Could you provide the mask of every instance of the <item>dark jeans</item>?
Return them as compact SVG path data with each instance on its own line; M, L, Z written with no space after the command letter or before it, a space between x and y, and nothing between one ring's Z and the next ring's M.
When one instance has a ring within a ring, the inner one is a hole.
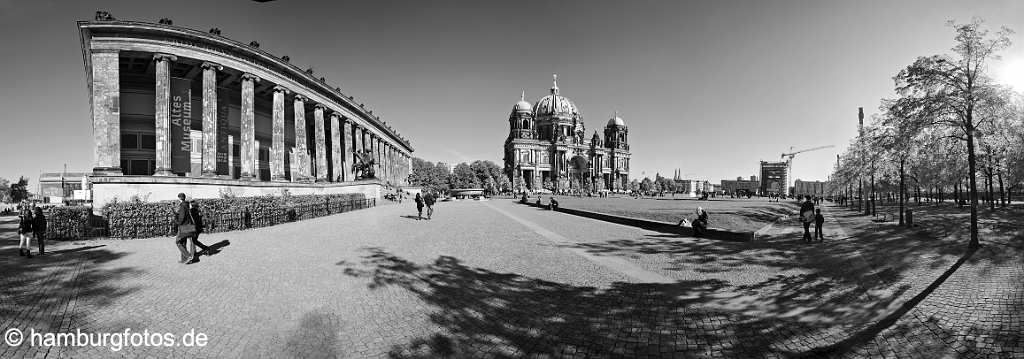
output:
M195 253L195 242L192 240L190 248L186 248L186 244L188 244L190 236L184 236L180 234L176 238L176 244L178 248L181 253L181 260L184 261L191 259Z
M707 228L707 223L703 221L699 220L697 220L692 223L692 227L694 234L695 237L702 237L705 235Z
M198 232L196 235L192 237L192 244L197 247L198 247L203 251L207 251L211 248L210 247L205 245L198 240L199 234Z
M810 227L811 223L809 222L804 222L803 224L805 231L803 238L803 240L810 242L813 239L810 232Z
M814 238L823 240L823 234L822 225L818 224L815 224L815 234Z
M45 233L41 232L34 232L34 236L36 241L37 241L39 252L41 254L45 252Z

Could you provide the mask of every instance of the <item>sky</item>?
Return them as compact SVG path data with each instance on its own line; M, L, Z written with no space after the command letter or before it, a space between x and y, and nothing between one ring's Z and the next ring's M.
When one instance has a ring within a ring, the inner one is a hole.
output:
M523 90L531 104L548 93L555 72L562 95L572 99L583 114L588 134L601 129L617 110L630 128L632 177L672 175L677 168L689 177L715 181L757 175L759 160L779 160L782 151L831 145L836 147L796 155L792 177L807 180L825 180L837 157L856 133L857 107L864 107L867 117L878 111L879 99L894 97L892 76L919 56L950 53L954 36L946 20L965 22L980 16L993 31L1002 25L1024 33L1024 0L968 1L649 1L645 0L597 1L480 1L326 1L280 0L264 3L241 0L209 1L106 1L0 0L0 152L0 178L28 177L34 182L40 172L89 170L92 166L91 118L76 20L91 20L96 10L106 10L118 19L154 22L168 16L176 25L202 30L219 27L223 36L246 43L256 39L270 53L290 56L292 64L312 68L374 111L412 142L415 157L451 163L484 159L500 163L510 112ZM1024 92L1024 39L1016 33L1014 43L992 67L994 76Z

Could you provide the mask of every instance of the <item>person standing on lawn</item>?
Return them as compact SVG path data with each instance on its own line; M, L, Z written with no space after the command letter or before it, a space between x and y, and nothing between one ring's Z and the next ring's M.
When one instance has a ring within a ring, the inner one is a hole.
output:
M34 207L34 214L32 218L32 227L33 235L36 240L39 251L39 255L45 255L45 235L47 227L47 222L41 207ZM26 250L31 251L27 248Z
M813 238L810 232L810 226L812 222L814 222L815 207L809 195L804 195L805 201L801 204L800 213L800 218L803 224L805 230L803 238L804 242L810 243L813 239Z
M825 221L820 208L816 208L815 225L815 239L818 239L819 241L823 241L823 231L822 229L824 221Z

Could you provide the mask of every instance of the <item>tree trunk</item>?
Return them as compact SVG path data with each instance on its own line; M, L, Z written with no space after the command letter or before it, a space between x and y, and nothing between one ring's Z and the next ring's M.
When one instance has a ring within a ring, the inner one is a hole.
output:
M1002 171L1000 170L998 173L999 188L1000 198L1000 207L1002 208L1006 208L1007 204L1006 197L1006 193L1004 189L1004 184Z
M993 183L993 169L991 163L991 155L988 156L989 162L988 170L987 172L988 192L990 211L994 211L995 207L995 201Z
M871 214L872 216L876 216L877 214L876 210L877 194L875 186L875 177L874 173L872 173L871 178Z
M863 180L859 178L858 183L858 203L857 207L858 211L862 211L863 209L864 194L863 193Z
M976 181L976 162L974 138L974 127L972 115L972 107L967 110L966 126L966 130L968 158L970 209L970 238L969 247L976 248L980 246L978 235L978 215L977 211L978 205L978 201Z
M901 159L900 164L900 173L899 196L899 225L904 227L904 179L905 175L904 168L905 159Z

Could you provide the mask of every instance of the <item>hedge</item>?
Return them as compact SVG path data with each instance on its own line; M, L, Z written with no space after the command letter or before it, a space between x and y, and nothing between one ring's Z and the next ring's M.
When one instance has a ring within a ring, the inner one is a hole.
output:
M196 199L197 203L202 214L205 227L204 233L212 233L269 226L292 221L313 218L376 205L374 199L366 199L363 193L349 194L243 197L212 199ZM113 202L103 208L108 220L108 233L110 237L131 238L144 238L173 235L177 230L172 221L179 201L146 202L137 201L125 202Z
M91 214L91 208L84 206L60 206L50 208L46 217L47 222L46 235L46 239L77 239L89 236L89 222Z

